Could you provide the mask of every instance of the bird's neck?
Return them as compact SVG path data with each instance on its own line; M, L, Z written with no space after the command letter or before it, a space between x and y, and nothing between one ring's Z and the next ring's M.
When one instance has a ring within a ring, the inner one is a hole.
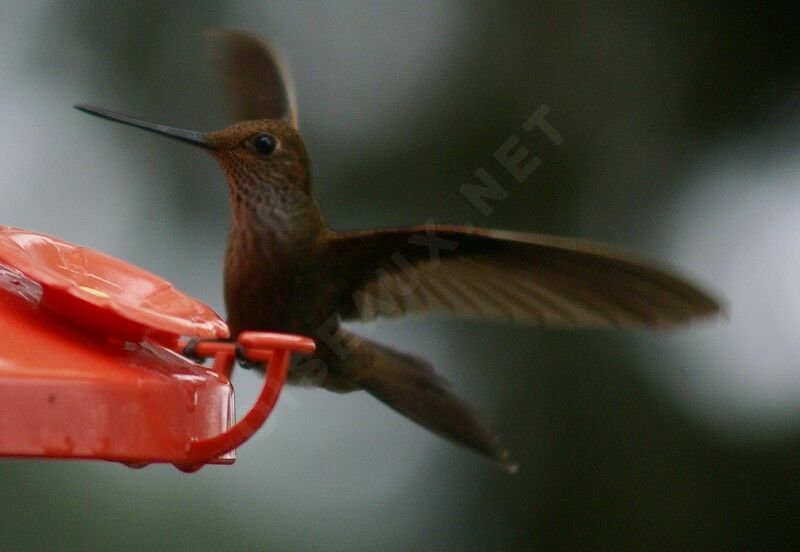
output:
M232 221L229 239L229 252L236 249L240 254L262 256L274 261L309 258L321 243L326 231L326 224L314 196L298 187L290 186L284 187L261 185L247 189L239 182L236 187L231 186Z

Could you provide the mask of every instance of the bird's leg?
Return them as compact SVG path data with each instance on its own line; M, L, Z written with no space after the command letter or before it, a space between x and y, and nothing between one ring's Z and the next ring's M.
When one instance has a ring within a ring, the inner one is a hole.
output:
M235 357L237 362L241 368L249 370L256 369L263 371L265 370L264 362L256 361L250 359L246 356L244 348L241 344L237 343L235 347Z
M188 340L183 348L180 352L183 356L197 363L203 363L205 360L214 355L200 355L197 351L199 346L208 343L227 343L234 344L234 341L230 339L213 339L194 337Z
M234 353L237 363L244 369L259 369L263 371L264 367L262 362L252 360L247 357L243 346L232 339L212 339L195 337L188 340L182 350L180 351L182 355L193 361L201 364L208 358L214 355L204 355L198 354L198 347L205 344L227 344L234 345Z

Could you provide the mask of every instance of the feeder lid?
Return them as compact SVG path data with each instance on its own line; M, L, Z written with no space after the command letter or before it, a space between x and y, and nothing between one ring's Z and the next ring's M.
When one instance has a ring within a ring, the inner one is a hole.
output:
M177 290L167 281L139 268L94 250L77 246L51 236L10 227L0 226L0 265L17 270L29 280L41 287L41 304L52 312L89 331L134 342L150 337L153 341L170 342L183 335L210 338L227 338L229 333L225 322L209 307Z

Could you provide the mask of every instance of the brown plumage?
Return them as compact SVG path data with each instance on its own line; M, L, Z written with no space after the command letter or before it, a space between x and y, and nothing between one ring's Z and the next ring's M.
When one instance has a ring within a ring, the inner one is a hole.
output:
M294 98L283 71L267 47L250 35L228 31L216 34L220 66L235 97L239 114L248 121L208 134L173 129L98 108L77 106L87 112L170 136L206 148L219 162L228 180L233 215L225 262L225 298L232 335L244 330L270 330L302 333L318 338L318 351L310 362L295 366L290 377L340 392L364 389L399 412L436 433L486 455L508 467L506 450L475 413L425 361L357 337L340 327L340 322L435 312L556 327L672 326L718 312L720 306L712 297L664 269L599 244L544 235L436 225L357 232L330 231L314 198L307 151L298 130Z

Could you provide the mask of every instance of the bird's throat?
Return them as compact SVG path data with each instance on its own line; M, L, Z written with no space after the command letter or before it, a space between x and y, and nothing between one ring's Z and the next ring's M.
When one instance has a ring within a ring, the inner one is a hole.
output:
M229 242L229 247L241 248L254 255L279 256L293 257L297 255L307 256L313 252L326 228L321 212L314 198L302 192L293 193L263 193L254 198L231 193L232 221Z

